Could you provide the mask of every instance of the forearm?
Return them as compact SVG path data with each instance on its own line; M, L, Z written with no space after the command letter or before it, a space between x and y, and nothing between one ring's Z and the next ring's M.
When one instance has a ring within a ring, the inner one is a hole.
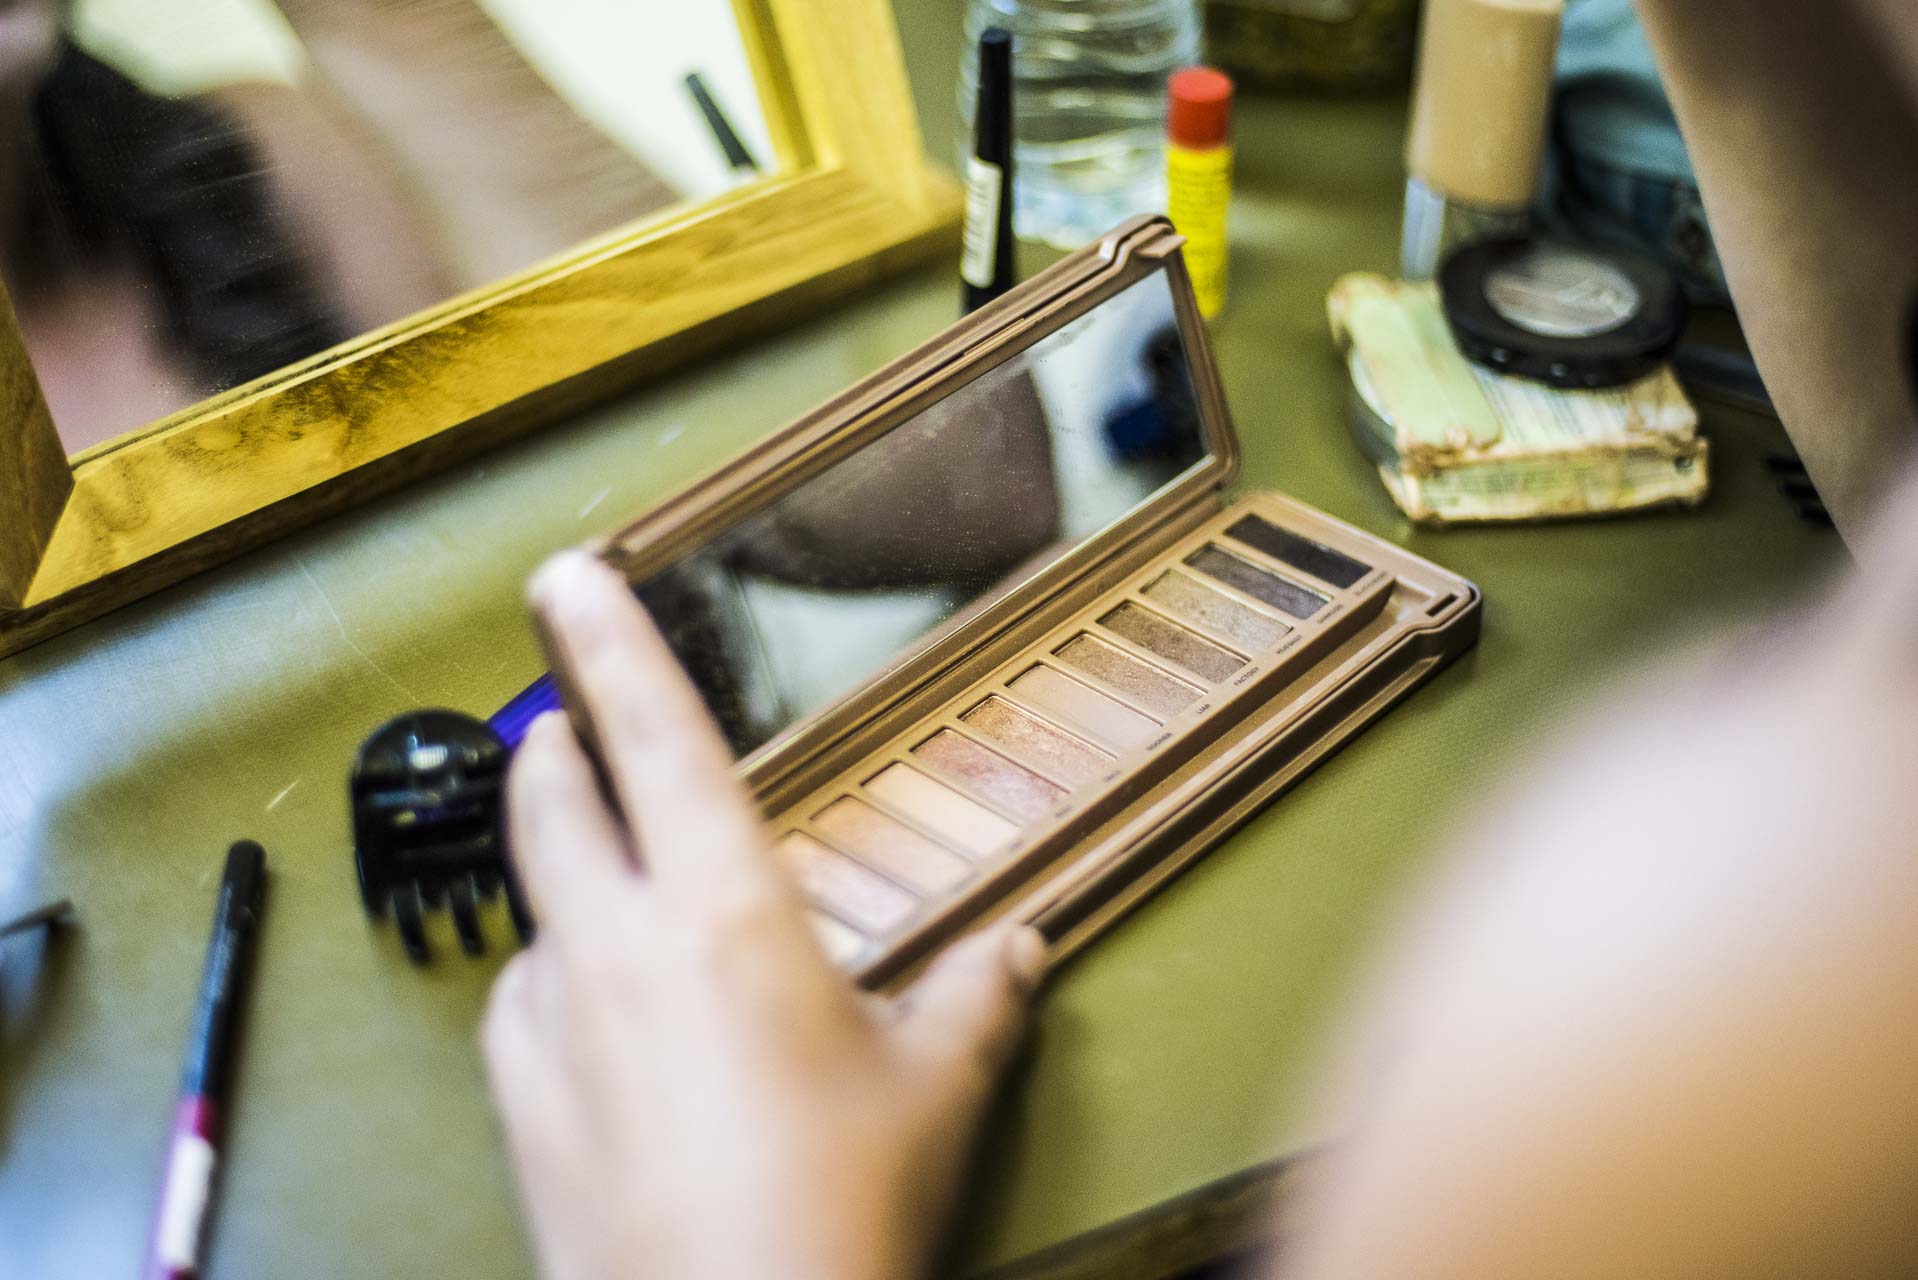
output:
M1918 482L1888 494L1862 571L1826 603L1709 649L1608 705L1578 740L1552 751L1466 828L1472 850L1426 891L1379 968L1361 1015L1346 1025L1332 1100L1315 1131L1335 1138L1288 1217L1277 1280L1505 1280L1702 1276L1909 1276L1918 1257L1909 1211L1918 1176L1918 1093L1907 1065L1918 1055L1918 869L1908 852L1918 801L1906 775L1918 746L1918 684L1907 678L1918 627ZM1595 797L1607 797L1604 822L1590 821ZM1660 759L1687 761L1683 770L1646 768Z
M1740 6L1685 0L1639 0L1639 8L1695 165L1715 235L1750 343L1784 422L1849 544L1862 549L1877 501L1905 463L1917 432L1902 352L1906 308L1918 288L1918 181L1918 126L1881 33L1848 3L1757 0Z

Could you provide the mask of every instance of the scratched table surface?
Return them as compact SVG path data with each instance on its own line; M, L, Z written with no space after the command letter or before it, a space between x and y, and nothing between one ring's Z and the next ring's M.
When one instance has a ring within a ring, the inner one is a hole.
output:
M475 1047L475 1026L504 949L416 968L360 913L350 859L345 774L359 739L393 713L428 704L487 713L538 671L520 584L545 553L613 525L952 320L958 283L950 265L901 278L787 331L0 662L0 916L55 895L76 901L81 926L52 952L15 946L0 980L0 1276L56 1280L130 1274L142 1249L224 844L251 835L269 848L274 873L209 1270L215 1280L353 1276L519 1277L532 1270ZM1342 270L1389 268L1394 256L1402 103L1243 103L1229 312L1216 324L1217 351L1246 451L1245 485L1283 489L1476 579L1488 596L1484 642L1068 968L1044 1000L1033 1050L996 1115L957 1240L967 1269L1012 1260L1286 1151L1296 1139L1326 1028L1396 900L1489 791L1603 686L1738 618L1781 606L1840 567L1837 540L1794 522L1760 466L1779 433L1764 420L1713 412L1715 497L1700 513L1517 529L1417 532L1399 518L1345 434L1343 377L1324 333L1322 297ZM932 149L947 152L958 35L947 4L905 0L900 19Z

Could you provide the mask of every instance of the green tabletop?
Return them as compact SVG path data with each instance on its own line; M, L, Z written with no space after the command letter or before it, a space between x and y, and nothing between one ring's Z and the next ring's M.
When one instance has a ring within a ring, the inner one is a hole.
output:
M0 1274L47 1280L129 1274L144 1242L222 850L240 835L266 844L274 873L209 1272L219 1277L526 1276L531 1268L475 1046L475 1026L503 949L476 963L439 938L440 962L419 970L361 913L351 867L344 778L355 745L399 710L437 704L488 713L538 671L519 586L544 553L606 528L952 320L958 283L950 266L891 282L845 308L180 586L0 664L0 912L70 895L82 926L49 955L16 946L0 977ZM1281 488L1475 579L1487 594L1484 641L1070 967L1045 997L1033 1051L995 1118L959 1245L971 1267L1023 1256L1281 1153L1296 1140L1315 1055L1367 945L1438 841L1604 683L1733 618L1779 607L1839 563L1836 538L1796 523L1759 463L1781 438L1774 423L1713 411L1714 497L1699 513L1527 528L1429 533L1404 524L1344 433L1343 377L1325 334L1321 299L1341 271L1389 268L1394 258L1402 103L1243 103L1229 312L1216 325L1218 355L1246 451L1245 485ZM901 23L935 152L948 146L957 33L949 5L906 0Z

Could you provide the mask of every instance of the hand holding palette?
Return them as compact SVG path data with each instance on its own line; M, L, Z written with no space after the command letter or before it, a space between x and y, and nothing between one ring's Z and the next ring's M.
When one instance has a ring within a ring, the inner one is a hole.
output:
M732 742L830 954L868 986L890 985L955 935L1009 915L1038 926L1061 957L1089 939L1476 639L1480 593L1468 582L1277 493L1221 498L1236 466L1236 443L1172 228L1163 218L1132 221L955 326L596 548L633 582Z

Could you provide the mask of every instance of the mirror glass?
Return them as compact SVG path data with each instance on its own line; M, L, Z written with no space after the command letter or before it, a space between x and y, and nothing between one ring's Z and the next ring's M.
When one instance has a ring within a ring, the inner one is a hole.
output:
M74 453L665 209L712 196L772 168L775 157L731 0L0 0L0 271L64 445Z
M865 683L919 644L1102 530L1201 461L1206 451L1191 369L1165 274L1157 271L937 402L642 585L639 591L741 757Z

